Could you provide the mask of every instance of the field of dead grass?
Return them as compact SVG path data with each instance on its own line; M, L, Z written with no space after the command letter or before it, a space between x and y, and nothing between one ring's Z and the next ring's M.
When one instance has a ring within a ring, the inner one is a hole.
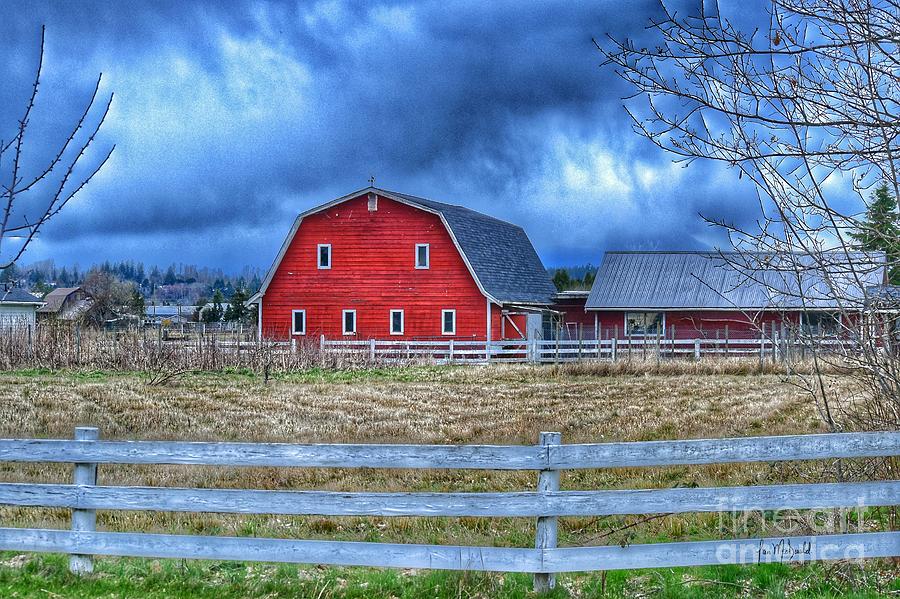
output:
M127 373L24 371L0 373L0 437L71 437L76 425L100 426L102 438L309 442L444 443L535 443L540 430L562 431L564 443L810 433L823 430L811 399L776 374L717 373L610 372L607 367L573 366L566 367L498 366L494 367L425 367L390 370L312 371L280 376L266 382L252 373L198 373L181 377L164 386L147 385L144 375ZM116 531L146 531L454 544L527 546L533 543L533 521L519 519L433 518L341 518L106 512L99 514L98 528ZM171 466L100 466L100 484L152 485L267 489L493 491L534 489L536 473L187 467ZM566 472L562 478L561 489L617 488L765 484L815 478L819 464L807 464L794 469L758 464ZM687 540L729 536L717 514L667 516L621 530L641 517L565 518L560 521L560 545ZM66 482L72 474L66 465L0 465L0 480ZM0 508L0 520L15 526L69 527L67 511ZM835 375L827 383L839 391L850 383ZM766 522L761 519L750 533L765 533Z

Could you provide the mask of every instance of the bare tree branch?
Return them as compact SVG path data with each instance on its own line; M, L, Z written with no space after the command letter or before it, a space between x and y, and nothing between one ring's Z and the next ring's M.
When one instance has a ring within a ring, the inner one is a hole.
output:
M85 126L93 110L100 88L103 74L99 75L91 95L82 113L50 161L29 178L23 174L23 157L26 147L26 135L40 86L43 69L45 38L45 28L42 27L38 61L30 96L26 104L23 117L19 121L15 135L7 142L0 141L0 208L2 212L0 219L0 269L8 267L18 261L46 223L60 212L94 177L108 161L115 147L111 147L96 164L74 187L70 184L78 166L95 140L109 113L113 97L111 93L102 113L89 135L78 142L79 134ZM3 155L11 152L11 160L8 178L3 177ZM65 170L56 182L51 182L51 176L60 164L66 164ZM12 239L17 239L20 243L10 251L6 249Z

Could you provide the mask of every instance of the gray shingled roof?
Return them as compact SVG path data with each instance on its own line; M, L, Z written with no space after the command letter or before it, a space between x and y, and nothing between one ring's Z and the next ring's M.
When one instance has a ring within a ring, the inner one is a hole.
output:
M528 237L521 227L460 206L452 205L396 192L377 190L440 213L444 217L486 292L499 301L505 303L549 304L556 293L556 289Z
M0 288L0 303L30 303L39 304L43 303L42 300L20 288L12 288L7 290Z
M842 289L842 297L851 302L864 299L865 290L883 284L885 270L883 253L852 253L849 261L843 252L828 252L825 266L816 266L811 256L799 254L754 253L750 254L707 252L606 252L586 304L586 309L759 309L840 308L831 289ZM800 278L794 275L794 264L799 266Z

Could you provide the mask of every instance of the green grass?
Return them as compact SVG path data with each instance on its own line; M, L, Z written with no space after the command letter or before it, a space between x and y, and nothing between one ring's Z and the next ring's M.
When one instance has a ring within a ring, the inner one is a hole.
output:
M522 574L463 573L439 571L404 571L355 568L328 568L246 563L131 559L97 559L95 574L82 578L69 574L65 555L0 556L0 596L6 599L39 597L83 599L142 598L150 599L329 598L395 598L399 599L479 597L505 599L531 597L531 576ZM609 572L605 578L599 573L559 576L557 588L546 597L657 597L684 598L781 597L814 598L850 597L859 599L892 596L900 592L897 572L885 563L870 562L863 568L850 564L833 565L821 564L794 567L778 564Z

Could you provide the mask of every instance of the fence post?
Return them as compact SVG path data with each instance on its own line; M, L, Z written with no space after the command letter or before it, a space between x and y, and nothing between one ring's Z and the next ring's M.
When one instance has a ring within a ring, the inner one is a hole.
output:
M617 362L617 354L618 352L617 350L618 340L616 335L611 341L611 359L613 362Z
M761 374L763 372L764 362L765 338L764 323L763 324L763 328L760 333L759 346L759 368Z
M96 528L96 514L95 510L73 509L71 519L71 528L73 532L94 532ZM74 485L97 485L97 463L76 463L74 470ZM93 558L89 555L72 554L70 558L69 568L71 572L78 575L93 573ZM95 427L75 427L75 440L93 441L99 439L99 430Z
M454 340L450 338L448 348L448 364L452 364L454 360Z
M700 339L694 339L694 357L696 361L700 361L701 357L701 348Z
M578 327L578 361L581 361L582 357L583 335L583 324L579 322Z
M81 335L80 326L76 324L75 331L76 358L76 365L80 365L81 361Z
M540 550L556 548L557 544L557 516L552 516L537 517L535 547ZM560 470L540 470L537 491L539 493L555 492L559 490ZM535 573L533 587L535 593L543 593L548 592L555 587L555 574L549 573ZM561 432L541 432L539 438L539 444L544 447L561 444ZM549 467L549 447L546 448Z
M369 354L370 362L374 364L376 355L376 341L373 337L369 341Z

